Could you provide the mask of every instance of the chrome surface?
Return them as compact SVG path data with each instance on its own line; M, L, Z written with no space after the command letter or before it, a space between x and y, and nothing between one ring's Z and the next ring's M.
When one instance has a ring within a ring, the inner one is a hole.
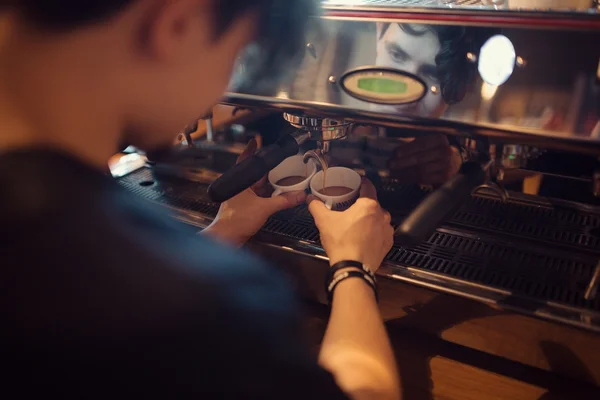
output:
M323 155L322 151L318 149L319 150L313 150L307 151L304 155L304 156L303 160L305 164L311 159L315 160L316 163L320 166L322 170L326 170L327 168L327 163L324 158Z
M301 145L311 138L311 133L304 130L299 130L292 135L298 144Z
M519 67L525 67L527 64L526 60L521 57L522 56L517 56L516 59L516 65Z
M599 197L600 197L600 171L596 170L593 174L592 179L592 189L594 196Z
M307 43L306 48L306 49L310 55L314 58L317 58L317 55L316 50L313 44L311 43Z
M503 187L497 183L493 182L486 182L473 190L472 194L477 194L483 192L490 192L494 195L497 195L503 203L507 202L510 196L508 191Z
M283 114L284 119L290 123L293 127L310 132L310 138L321 142L340 139L347 135L353 124L344 120L313 117L288 113Z
M480 0L401 0L325 0L321 2L325 7L330 6L372 7L380 7L384 6L389 7L423 7L456 6L483 5L486 4Z
M213 117L212 113L203 118L206 124L206 135L205 140L210 143L214 141Z
M186 180L191 182L207 184L211 183L223 174L219 173L209 168L195 167L182 167L174 165L162 164L156 166L155 169L158 174Z
M497 308L508 310L600 333L600 299L584 299L600 257L600 237L595 227L600 227L600 208L587 205L511 193L507 202L499 201L496 196L481 193L468 199L458 211L424 243L407 248L395 245L379 272L381 276L492 305ZM164 181L152 182L153 176L149 169L141 169L119 179L123 186L149 200L171 209L179 220L200 227L208 226L219 206L206 200L206 186L177 181ZM272 217L256 237L256 241L266 246L321 260L327 259L318 239L318 233L306 208L300 207ZM399 185L391 181L385 181L379 192L380 201L391 213L394 224L423 199L427 192L410 186Z
M119 178L129 174L135 171L144 167L148 161L146 156L136 153L132 153L124 155L126 154L115 156L118 158L112 162L109 162L109 167L112 177Z
M526 146L518 145L504 145L503 148L501 163L502 167L507 168L521 168L525 167L528 155L528 149Z
M550 177L579 182L586 183L593 185L593 178L575 176L536 171L524 168L511 169L503 168L498 168L496 178L497 176L498 181L502 181L506 171L517 171L532 174L537 174L537 175ZM591 192L592 194L596 195L592 185Z
M192 135L194 133L198 130L198 120L203 119L206 123L207 127L207 131L205 139L207 142L212 143L214 135L212 121L213 115L212 110L201 116L192 123L185 127L183 131L178 135L178 139L180 143L190 148L195 148L194 141Z
M499 143L523 144L600 154L600 136L596 132L600 119L600 86L597 76L600 54L600 16L594 17L599 29L577 28L562 31L556 26L548 27L531 24L527 27L516 27L508 17L501 28L478 22L476 16L446 24L436 14L435 21L417 23L407 19L404 12L396 17L392 11L383 19L365 17L352 20L331 15L313 20L307 41L319 56L315 58L307 54L275 92L264 93L250 89L244 92L228 92L223 102L239 106L272 109L291 114L292 124L326 132L322 128L333 129L337 136L347 133L343 128L330 125L329 121L342 121L344 127L356 122L361 123L412 129L416 135L432 132L471 137L486 136ZM342 90L339 78L349 71L372 65L414 74L424 81L429 89L423 99L415 103L396 106L375 104L353 98ZM500 32L511 41L517 53L514 72L500 87L483 84L477 68L480 50L485 41Z
M593 300L596 298L598 289L598 285L600 284L600 261L596 267L594 274L586 290L584 297L587 300Z
M517 12L524 10L547 13L552 12L572 12L576 11L583 12L592 12L597 6L597 0L578 0L546 3L542 2L522 2L506 0L323 0L322 3L324 7L333 9L338 8L352 8L364 10L374 9L382 11L387 10L396 11L403 8L412 9L416 8L443 9L456 9L491 10L495 11L514 10Z
M189 148L193 148L194 146L194 142L192 137L192 133L194 132L197 127L197 123L192 126L189 126L185 128L179 136L178 139L181 143L183 145L188 147Z

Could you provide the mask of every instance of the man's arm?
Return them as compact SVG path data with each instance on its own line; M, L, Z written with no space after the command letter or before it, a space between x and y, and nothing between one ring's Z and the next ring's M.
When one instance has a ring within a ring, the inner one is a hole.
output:
M335 292L329 324L323 341L319 359L320 365L335 374L338 385L354 399L362 400L381 399L399 399L399 388L398 373L394 356L372 289L363 281L358 279L349 279L338 285Z
M362 279L350 278L339 283L334 291L331 315L319 358L320 363L334 375L338 384L351 398L361 400L396 399L400 397L399 379L395 359L372 288ZM361 198L346 212L334 212L329 210L319 201L311 199L309 207L321 234L321 241L329 257L332 266L341 261L358 261L376 271L393 244L393 229L390 224L390 215L381 209L376 200L376 190L370 182L364 181L361 190Z
M245 398L252 399L275 398L295 400L316 399L339 400L348 398L329 372L318 365L317 360L311 357L303 336L302 321L292 289L279 273L259 266L249 254L244 261L218 266L221 278L211 284L201 297L210 301L212 305L205 305L206 301L199 301L199 310L210 308L210 313L216 317L201 324L195 334L189 335L190 341L181 345L182 352L192 365L195 359L201 369L210 371L204 382L222 382L218 387L210 385L197 393L207 395L212 390L223 398ZM197 383L190 379L186 384L193 388ZM198 351L195 356L189 351Z

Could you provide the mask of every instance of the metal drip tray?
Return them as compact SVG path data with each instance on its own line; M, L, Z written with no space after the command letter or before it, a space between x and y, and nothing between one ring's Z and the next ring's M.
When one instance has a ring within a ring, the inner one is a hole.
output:
M518 236L520 240L527 239L537 242L546 242L554 246L558 246L593 252L600 255L600 215L564 206L512 200L507 203L502 203L499 199L488 197L472 196L464 204L446 223L448 225L486 231L496 235ZM414 186L403 186L392 183L388 183L383 186L379 199L386 209L390 210L395 219L401 218L408 214L416 205L424 199L429 192Z
M451 219L425 242L408 248L396 245L385 259L392 269L409 267L508 292L513 296L519 296L542 304L553 303L594 313L600 311L600 296L591 302L582 297L600 256L600 239L593 234L600 224L600 216L573 208L553 208L543 205L512 203L504 204L497 200L481 197L471 197ZM124 187L149 200L180 209L215 216L219 206L207 200L206 186L187 182L154 182L150 169L141 169L118 180ZM269 220L262 230L274 236L319 246L319 234L306 207L302 206L276 214ZM399 221L428 193L418 188L387 182L381 189L380 200L392 213L394 220ZM565 247L576 247L579 251L565 251Z
M400 265L414 266L468 281L509 291L513 294L530 297L544 302L551 301L575 307L600 311L600 297L593 301L586 301L583 297L585 289L591 278L596 264L596 259L564 254L553 254L546 249L536 249L520 247L514 243L503 243L485 239L471 238L444 232L436 232L424 243L411 248L394 248L388 256L388 260Z
M214 217L218 211L218 204L207 201L207 186L202 184L195 183L183 180L174 180L176 179L156 181L150 168L143 168L121 178L117 181L123 186L137 195L152 201L165 205L208 215Z

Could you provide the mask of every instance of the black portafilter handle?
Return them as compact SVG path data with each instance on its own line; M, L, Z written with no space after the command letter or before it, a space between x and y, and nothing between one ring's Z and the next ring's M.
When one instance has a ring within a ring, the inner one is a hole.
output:
M443 223L445 219L457 209L472 192L474 189L484 183L486 179L486 172L481 164L473 162L464 163L459 173L439 188L430 194L408 215L395 232L395 243L402 245L412 245L420 243L428 239L433 232Z
M292 136L286 134L275 143L261 149L255 154L237 164L214 181L208 188L208 195L212 201L220 203L228 200L256 183L272 169L278 165L285 159L291 156L296 155L299 151L299 145L296 139Z

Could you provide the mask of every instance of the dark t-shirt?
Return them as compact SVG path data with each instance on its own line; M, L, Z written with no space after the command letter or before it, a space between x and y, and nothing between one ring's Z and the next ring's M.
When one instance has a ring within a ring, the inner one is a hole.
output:
M160 209L128 193L111 179L71 158L47 151L32 150L0 155L0 326L3 393L25 399L34 393L50 398L143 398L332 399L345 398L330 374L318 367L304 345L295 303L290 288L276 272L267 268L249 254L226 247L174 221Z

